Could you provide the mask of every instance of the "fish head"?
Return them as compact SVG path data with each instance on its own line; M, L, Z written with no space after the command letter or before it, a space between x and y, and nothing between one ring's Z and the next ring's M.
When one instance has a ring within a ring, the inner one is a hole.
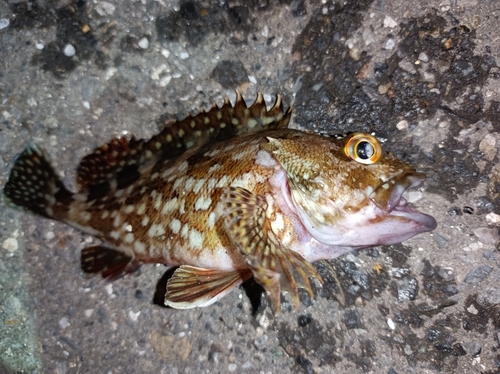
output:
M287 202L291 209L295 211L300 220L312 237L324 244L357 247L391 244L403 241L417 234L433 230L437 226L434 218L411 207L402 195L407 189L420 185L426 178L424 174L416 172L414 168L388 152L384 152L379 141L372 135L364 133L353 133L343 137L326 137L310 134L302 135L311 138L305 143L299 137L286 139L270 139L267 148L279 162L287 174L285 190L288 194ZM309 145L306 150L303 144Z

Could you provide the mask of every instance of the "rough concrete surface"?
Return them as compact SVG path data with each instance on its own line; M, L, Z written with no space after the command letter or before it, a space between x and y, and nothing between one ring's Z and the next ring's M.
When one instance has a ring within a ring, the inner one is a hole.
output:
M163 265L143 266L139 272L111 283L84 277L79 267L80 250L95 240L65 225L15 211L0 204L0 373L349 373L500 373L500 259L498 227L500 223L500 72L500 4L493 0L388 0L306 1L300 0L202 1L66 1L0 1L0 184L5 184L14 157L33 139L45 144L69 187L74 187L75 170L80 158L124 130L144 138L155 134L167 118L182 117L240 90L249 102L262 90L269 104L279 92L287 105L294 104L293 126L323 132L369 131L375 133L387 148L428 175L428 180L422 188L406 194L415 205L438 220L438 229L398 245L374 248L316 264L326 283L311 301L304 292L298 313L292 312L286 294L282 314L276 317L264 295L254 316L247 292L239 289L210 307L185 311L162 308L153 296L166 269Z

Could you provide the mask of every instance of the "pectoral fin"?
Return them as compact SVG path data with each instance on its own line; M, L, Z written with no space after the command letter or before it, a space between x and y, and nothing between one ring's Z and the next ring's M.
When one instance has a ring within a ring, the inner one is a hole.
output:
M251 278L250 272L246 273L235 271L230 272L217 270L200 268L186 265L181 265L174 273L167 283L167 290L165 298L165 305L179 309L187 309L197 307L202 307L210 305L226 295L234 288L238 286L247 279Z
M263 197L256 195L245 189L239 188L228 188L223 197L225 213L225 223L227 234L238 248L252 271L254 277L258 283L262 285L268 294L275 308L276 312L280 312L280 291L282 286L291 293L295 311L299 306L298 286L305 288L313 299L314 295L308 278L314 277L321 281L321 277L310 263L297 253L283 246L275 235L266 216L267 203Z

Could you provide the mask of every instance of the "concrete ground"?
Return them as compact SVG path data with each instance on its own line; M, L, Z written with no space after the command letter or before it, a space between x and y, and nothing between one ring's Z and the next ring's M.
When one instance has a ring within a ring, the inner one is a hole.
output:
M94 239L66 226L0 206L0 373L357 373L500 373L500 259L498 227L500 223L500 72L500 4L493 0L350 0L154 1L71 1L63 0L0 2L0 184L5 184L14 157L33 139L45 144L68 185L74 186L75 169L80 158L122 131L129 131L140 137L152 137L164 121L206 107L239 89L250 102L261 90L270 104L279 92L287 105L294 104L294 127L332 133L362 130L376 133L388 148L430 177L422 188L407 194L413 204L438 219L438 229L398 245L369 249L316 265L327 281L312 302L304 293L297 314L284 302L282 315L275 317L265 296L252 316L252 301L259 302L258 293L238 290L208 308L183 311L158 306L165 266L143 266L139 272L111 283L84 277L79 267L79 252Z

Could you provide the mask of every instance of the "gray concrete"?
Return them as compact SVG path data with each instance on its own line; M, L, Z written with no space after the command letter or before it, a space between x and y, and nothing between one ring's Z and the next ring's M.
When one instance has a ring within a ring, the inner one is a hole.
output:
M115 135L127 130L143 138L155 134L164 120L206 107L239 89L250 102L260 90L270 102L277 92L295 108L292 126L333 133L358 130L375 132L388 148L429 176L424 186L408 195L416 206L438 219L438 229L398 245L368 250L316 265L327 281L313 302L305 296L297 314L286 310L276 318L265 297L254 317L249 299L243 290L236 291L209 308L181 311L162 308L152 302L157 282L166 270L163 266L145 266L137 273L111 283L84 277L79 268L79 251L95 240L67 226L0 207L0 373L205 373L350 372L395 373L500 373L500 255L499 251L500 189L500 87L498 66L500 53L500 6L497 1L451 0L269 1L234 2L208 1L199 4L173 1L41 1L36 3L8 1L0 2L0 185L5 183L13 158L33 139L45 143L68 186L74 186L74 172L80 158ZM340 292L332 274L337 274Z

